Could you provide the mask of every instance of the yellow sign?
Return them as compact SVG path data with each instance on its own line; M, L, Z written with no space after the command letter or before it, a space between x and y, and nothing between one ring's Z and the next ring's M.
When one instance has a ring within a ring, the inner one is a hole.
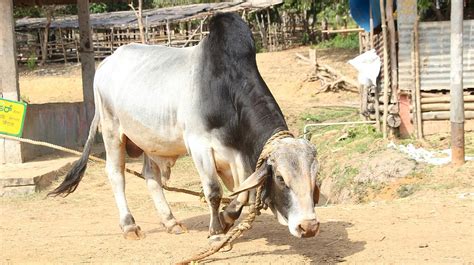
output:
M21 137L23 129L23 127L26 111L26 104L22 102L13 101L0 98L0 134L5 134L18 137Z

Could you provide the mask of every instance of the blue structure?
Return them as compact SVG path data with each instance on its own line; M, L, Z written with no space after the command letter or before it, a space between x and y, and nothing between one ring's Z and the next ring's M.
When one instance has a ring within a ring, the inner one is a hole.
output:
M373 24L374 28L375 28L381 24L380 7L380 0L350 0L349 2L350 8L350 12L352 17L358 25L368 32L370 31L370 9L372 9Z

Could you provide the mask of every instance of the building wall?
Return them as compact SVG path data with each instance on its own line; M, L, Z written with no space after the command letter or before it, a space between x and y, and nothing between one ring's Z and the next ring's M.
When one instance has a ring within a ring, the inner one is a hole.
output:
M421 91L430 91L449 90L450 86L450 21L443 21L439 22L419 22L419 42L420 82L420 87ZM403 22L399 22L399 49L398 53L399 65L399 86L401 90L410 90L414 87L412 55L412 44L413 24ZM464 88L474 88L474 20L465 20L463 31L463 78Z
M77 103L62 103L28 104L23 134L23 138L31 139L50 143L66 147L75 148L83 146L88 133L88 127L84 105L81 101ZM24 161L29 161L39 156L55 152L55 150L50 148L22 143L22 155Z

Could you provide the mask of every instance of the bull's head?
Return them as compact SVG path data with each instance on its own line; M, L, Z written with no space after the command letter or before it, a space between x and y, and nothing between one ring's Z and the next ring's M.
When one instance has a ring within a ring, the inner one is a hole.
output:
M290 233L297 237L314 237L319 231L319 223L316 217L314 207L319 198L319 190L316 183L318 164L316 157L316 150L311 143L304 139L284 138L272 142L272 152L262 166L247 179L246 179L234 194L254 188L264 182L264 189L262 195L262 200L266 203L276 216L279 222L284 225L288 225Z

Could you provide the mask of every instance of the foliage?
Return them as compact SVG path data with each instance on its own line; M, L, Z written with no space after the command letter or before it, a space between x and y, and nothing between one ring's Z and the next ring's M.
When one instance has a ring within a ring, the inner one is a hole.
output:
M358 49L359 47L359 43L358 34L356 33L350 33L347 35L337 34L332 38L328 40L326 40L322 42L317 45L318 48L332 48L353 49Z
M32 52L29 57L26 64L28 68L28 69L33 70L36 68L37 62L37 57L35 53L33 52Z
M91 3L89 7L89 11L92 13L103 13L107 11L107 4L103 3Z
M43 12L42 8L37 6L32 6L34 7L15 7L13 11L14 18L31 17L41 17L43 16Z

